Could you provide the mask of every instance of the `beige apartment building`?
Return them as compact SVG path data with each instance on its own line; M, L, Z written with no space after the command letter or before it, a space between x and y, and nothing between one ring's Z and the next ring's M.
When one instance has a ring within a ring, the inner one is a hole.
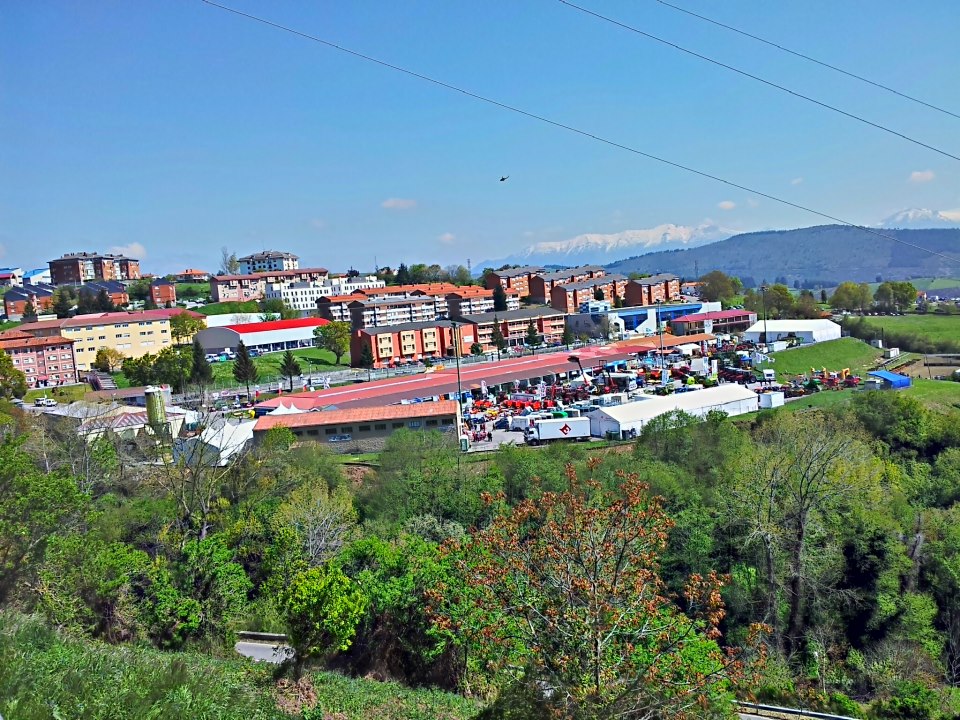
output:
M39 337L61 336L73 342L77 371L91 371L98 350L102 348L114 349L129 358L137 358L149 354L154 354L165 348L173 345L170 324L170 317L186 311L178 309L135 312L119 312L84 315L63 319L30 323L19 326L18 330ZM200 314L190 313L192 317L203 318Z

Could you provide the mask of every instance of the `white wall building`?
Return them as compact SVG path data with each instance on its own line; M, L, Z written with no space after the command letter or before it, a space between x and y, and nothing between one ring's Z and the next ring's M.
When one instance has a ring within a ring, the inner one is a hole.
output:
M355 276L348 276L330 277L327 281L330 285L332 289L331 295L347 295L366 290L374 289L378 289L386 287L385 281L381 280L374 275L357 275Z
M284 282L268 283L264 295L265 299L279 299L294 310L312 313L317 310L317 300L321 297L326 297L352 294L362 290L385 288L385 282L373 276L355 276L353 277L336 277L314 282Z
M238 259L240 275L247 275L255 273L288 270L295 270L299 268L299 257L291 253L271 250L267 250L262 252L249 255Z
M809 344L838 339L841 337L841 326L827 319L809 320L760 320L749 328L743 335L744 340L748 342L761 343L797 338L803 344Z
M721 410L731 417L758 410L757 394L736 383L729 383L710 388L664 396L645 396L640 400L619 405L601 407L588 413L591 423L591 435L604 438L611 432L615 438L626 438L633 431L639 434L645 424L656 417L675 410L681 410L689 414L703 418L710 410Z

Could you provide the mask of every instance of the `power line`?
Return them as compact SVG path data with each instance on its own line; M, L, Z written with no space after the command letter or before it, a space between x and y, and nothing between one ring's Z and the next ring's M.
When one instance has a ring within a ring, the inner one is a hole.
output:
M912 96L883 84L808 55L791 49L769 40L697 13L664 0L654 0L660 4L680 12L749 38L810 62L837 72L938 112L960 119L960 115L944 108Z
M784 86L687 48L615 19L566 0L557 0L559 3L585 14L652 40L684 53L774 88L823 108L860 122L952 159L960 161L960 157L863 117L790 89Z
M800 204L769 194L706 172L644 151L511 105L470 91L451 84L345 47L332 42L260 17L208 0L200 0L205 4L301 37L357 58L362 59L494 106L607 145L714 181L847 226L859 229L871 234L942 258L952 263L960 263L960 258L954 258L864 226L828 214Z

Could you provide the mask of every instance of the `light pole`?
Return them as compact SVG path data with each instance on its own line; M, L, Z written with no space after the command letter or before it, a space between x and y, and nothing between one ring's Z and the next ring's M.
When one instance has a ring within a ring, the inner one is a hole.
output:
M451 325L455 352L455 356L457 379L457 400L459 408L459 412L461 419L463 414L460 364L460 358L461 348L459 327L456 321L451 320Z
M656 320L660 344L660 378L662 387L666 385L666 380L665 363L663 341L663 329L661 319L661 309L662 299L657 299L656 304L657 308L656 313Z
M764 283L760 286L762 302L763 322L764 325L763 340L765 350L768 342L767 319L765 299L765 295L767 287Z

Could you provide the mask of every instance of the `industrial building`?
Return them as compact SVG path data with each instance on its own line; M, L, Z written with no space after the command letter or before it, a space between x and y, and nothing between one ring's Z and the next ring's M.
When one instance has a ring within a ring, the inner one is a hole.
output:
M744 332L743 339L748 342L763 343L795 339L802 344L810 344L838 339L841 337L841 325L825 319L807 320L762 320L755 323Z
M666 413L677 410L702 418L710 411L722 411L731 417L758 410L757 394L736 383L728 383L711 388L662 396L642 396L639 400L622 404L599 407L588 414L591 422L591 435L599 437L611 437L615 439L626 439L640 432L646 423Z
M219 327L207 328L197 333L196 337L206 352L217 354L227 351L235 351L241 340L249 350L255 350L262 353L276 352L314 346L314 329L328 324L328 320L316 318L293 319L230 325Z
M259 442L268 431L279 426L290 429L298 440L322 443L337 452L346 453L378 452L384 449L387 439L399 429L424 430L435 430L455 432L459 425L458 419L459 407L457 402L449 400L438 401L302 413L288 409L283 405L279 405L271 413L258 418L254 427L254 441Z

